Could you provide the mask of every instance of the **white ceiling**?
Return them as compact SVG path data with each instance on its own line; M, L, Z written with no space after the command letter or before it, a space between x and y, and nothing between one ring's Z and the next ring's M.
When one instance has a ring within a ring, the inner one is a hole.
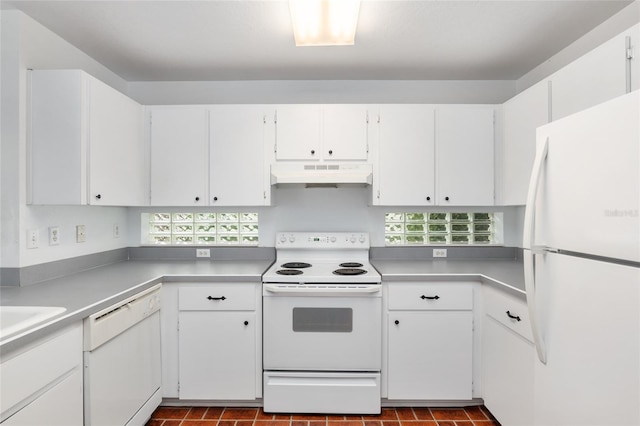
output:
M287 0L107 1L19 1L3 0L2 9L20 9L128 81L176 80L181 81L312 79L331 80L368 79L419 80L443 79L452 80L512 80L520 77L632 2L628 0L501 1L419 0L362 0L355 46L329 47L294 47Z

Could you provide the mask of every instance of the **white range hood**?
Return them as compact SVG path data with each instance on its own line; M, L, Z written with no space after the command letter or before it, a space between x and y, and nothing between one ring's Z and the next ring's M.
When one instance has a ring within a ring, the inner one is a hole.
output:
M319 163L315 164L295 163L271 164L271 185L286 184L303 184L307 186L336 186L344 184L352 184L371 185L372 181L372 164L355 164L343 163L335 164Z

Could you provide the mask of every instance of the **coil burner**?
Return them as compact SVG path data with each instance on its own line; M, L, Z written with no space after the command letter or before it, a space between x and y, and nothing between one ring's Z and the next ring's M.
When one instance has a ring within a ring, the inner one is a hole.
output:
M363 269L357 268L341 268L336 270L335 271L334 269L333 274L338 275L349 276L358 275L362 275L367 273L367 271Z
M303 271L295 269L282 269L276 271L276 274L283 275L289 275L287 276L298 275L303 274Z

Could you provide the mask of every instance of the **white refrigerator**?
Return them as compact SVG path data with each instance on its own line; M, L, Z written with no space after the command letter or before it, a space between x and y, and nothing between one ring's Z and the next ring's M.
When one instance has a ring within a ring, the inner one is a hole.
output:
M538 128L537 148L526 207L523 239L526 291L537 355L534 371L534 425L570 425L589 426L640 425L640 92L636 91Z

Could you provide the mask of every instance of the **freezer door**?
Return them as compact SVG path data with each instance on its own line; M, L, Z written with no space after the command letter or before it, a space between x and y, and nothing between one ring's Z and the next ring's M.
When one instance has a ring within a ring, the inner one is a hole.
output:
M548 253L536 256L536 304L547 356L547 365L535 360L534 377L535 425L640 425L640 269L632 267L556 254Z
M548 141L548 153L542 166L537 194L535 198L535 231L532 245L549 247L593 255L640 262L640 114L639 110L640 92L636 91L600 105L543 126L538 129L537 137L539 149Z

